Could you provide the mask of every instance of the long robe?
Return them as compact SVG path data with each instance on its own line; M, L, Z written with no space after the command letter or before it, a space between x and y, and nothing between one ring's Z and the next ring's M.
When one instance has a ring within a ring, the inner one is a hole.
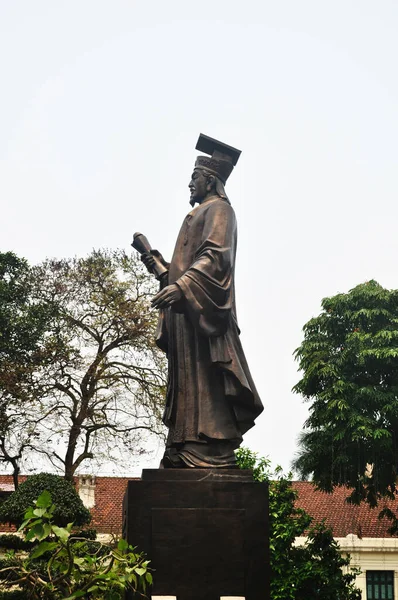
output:
M183 221L169 268L168 284L176 283L182 291L182 299L160 314L157 341L158 345L167 352L169 365L168 384L164 421L169 430L166 454L172 466L211 466L230 467L235 464L234 450L240 445L244 433L254 425L254 419L264 410L248 368L240 341L236 315L234 284L234 272L237 238L236 218L233 209L227 200L214 196L192 210Z

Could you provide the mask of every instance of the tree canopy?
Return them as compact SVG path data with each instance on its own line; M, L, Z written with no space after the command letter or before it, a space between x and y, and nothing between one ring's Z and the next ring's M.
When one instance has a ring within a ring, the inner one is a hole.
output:
M26 267L30 305L51 308L51 319L37 345L34 368L18 388L9 389L4 406L8 426L5 435L10 454L17 442L12 436L13 431L30 432L29 457L37 462L39 456L50 461L52 465L70 479L84 461L95 459L99 463L113 460L125 463L143 450L143 441L147 433L162 433L161 418L165 384L165 359L155 346L156 314L150 310L150 298L155 293L154 284L137 258L122 251L92 251L89 257L59 260L48 260L35 267ZM14 361L12 374L20 367L18 361ZM3 371L3 381L10 375Z
M22 363L26 363L39 345L48 323L50 303L32 302L29 274L30 269L26 260L18 257L12 252L0 253L0 366L5 365L11 360L17 358Z
M318 600L360 600L362 594L355 586L355 580L358 570L349 568L351 558L342 556L338 545L333 538L332 532L322 523L313 524L311 516L303 510L296 507L297 492L292 488L290 476L285 477L279 468L272 474L269 459L259 458L247 448L240 448L237 452L237 462L240 467L252 469L255 481L269 481L270 554L271 570L271 600L308 600L314 598ZM307 536L306 544L302 545L295 545L296 537Z
M12 464L15 485L17 486L21 459L24 453L33 448L36 435L35 426L31 423L27 425L26 413L27 401L31 399L32 382L36 368L42 363L41 349L54 313L54 302L34 300L32 292L31 270L26 260L18 257L12 252L0 253L0 462ZM36 421L38 420L36 409Z
M300 450L293 466L305 477L312 475L315 483L323 490L330 491L337 485L343 484L353 489L350 498L354 503L366 499L373 507L383 495L395 499L398 458L398 290L387 290L373 280L357 286L351 290L323 300L321 313L304 326L304 340L295 353L303 376L293 389L311 402L308 419L300 441Z

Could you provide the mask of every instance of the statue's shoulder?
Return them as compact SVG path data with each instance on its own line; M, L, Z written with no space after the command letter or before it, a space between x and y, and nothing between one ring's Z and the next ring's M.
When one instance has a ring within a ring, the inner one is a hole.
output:
M237 226L236 218L234 210L230 203L226 200L222 198L217 198L208 208L205 218L206 221L211 221L215 223L219 223L229 227L236 228Z
M226 199L220 197L210 201L204 205L206 211L210 214L223 214L233 216L235 215L234 210L231 205Z

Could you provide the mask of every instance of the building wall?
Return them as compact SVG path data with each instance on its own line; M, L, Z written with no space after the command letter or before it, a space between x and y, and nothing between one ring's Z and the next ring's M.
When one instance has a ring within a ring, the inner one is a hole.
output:
M94 507L90 508L93 519L91 524L98 532L105 533L120 534L122 529L123 509L122 507L124 494L127 487L127 482L134 478L98 477L95 480L95 502Z
M394 599L398 600L398 539L392 538L364 538L360 539L357 535L350 534L343 538L335 538L341 549L343 554L349 554L351 558L351 567L356 567L360 569L361 573L356 579L356 587L360 589L362 593L362 600L366 600L366 571L394 571ZM296 539L296 545L305 545L307 537L301 537Z
M335 538L342 550L351 555L351 565L361 569L361 575L357 576L356 583L357 587L362 590L362 599L366 600L366 571L394 571L394 598L398 600L398 539L390 538L364 538L360 539L355 535L349 535L345 538Z

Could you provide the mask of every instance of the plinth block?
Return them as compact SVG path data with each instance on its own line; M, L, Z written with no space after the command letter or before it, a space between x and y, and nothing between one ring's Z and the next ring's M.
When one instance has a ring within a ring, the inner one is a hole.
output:
M270 576L269 569L268 494L268 484L254 482L250 471L214 469L160 469L143 471L141 480L129 481L124 501L124 520L123 535L128 542L146 553L154 570L154 584L150 593L154 599L171 598L178 600L219 600L225 598L252 600L268 600Z

